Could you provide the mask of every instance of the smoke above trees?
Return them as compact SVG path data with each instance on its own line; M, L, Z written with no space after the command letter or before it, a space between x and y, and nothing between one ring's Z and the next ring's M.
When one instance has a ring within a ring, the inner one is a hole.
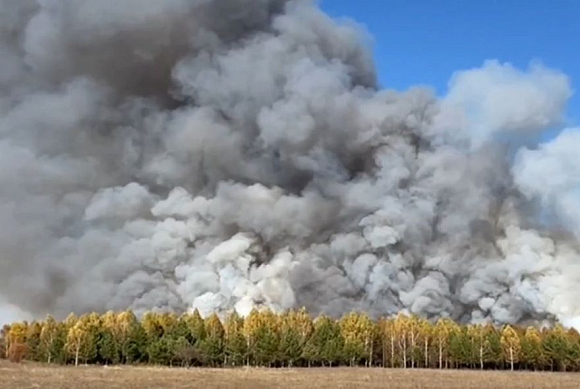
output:
M580 164L573 154L580 146L579 130L570 128L551 141L538 145L538 134L566 123L565 109L572 92L567 75L536 63L523 70L495 61L453 74L446 97L420 87L401 92L379 89L366 37L355 24L332 20L309 0L98 0L0 0L0 225L0 297L32 315L131 309L138 313L150 310L182 312L196 307L203 314L236 310L243 315L261 305L277 311L303 306L314 314L340 315L354 309L378 316L406 312L431 318L446 316L465 322L515 323L558 319L568 325L580 324L580 306L575 291L580 282L578 237L580 233Z

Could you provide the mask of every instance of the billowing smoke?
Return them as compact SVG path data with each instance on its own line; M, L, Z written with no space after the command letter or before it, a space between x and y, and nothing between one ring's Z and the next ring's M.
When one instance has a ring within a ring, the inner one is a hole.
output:
M534 63L525 71L495 61L455 74L443 99L419 87L402 93L377 88L372 58L363 31L353 24L333 21L308 0L0 0L0 297L34 315L126 309L226 311L233 308L244 314L257 305L281 310L304 305L312 312L336 315L355 309L382 316L405 311L430 317L448 316L463 321L521 322L556 318L573 325L580 315L580 250L576 242L580 234L580 131L569 129L551 142L537 146L538 133L565 123L565 106L572 92L566 75Z

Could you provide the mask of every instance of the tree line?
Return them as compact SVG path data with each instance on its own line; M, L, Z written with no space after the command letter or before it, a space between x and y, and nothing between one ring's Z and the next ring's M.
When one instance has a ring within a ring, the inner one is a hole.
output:
M0 333L0 356L16 362L23 360L60 364L97 364L104 365L127 364L145 364L179 366L208 366L215 367L260 366L271 367L354 366L402 368L547 370L554 371L580 371L580 335L575 329L566 329L560 325L541 329L532 327L481 325L462 325L447 318L432 322L416 316L400 315L373 321L364 313L350 313L337 320L323 315L313 319L304 309L278 314L268 310L252 311L245 319L234 312L222 321L216 314L204 319L197 311L179 316L171 313L146 313L140 320L130 311L100 315L93 313L77 317L72 314L60 322L49 316L44 321L22 322L4 326Z

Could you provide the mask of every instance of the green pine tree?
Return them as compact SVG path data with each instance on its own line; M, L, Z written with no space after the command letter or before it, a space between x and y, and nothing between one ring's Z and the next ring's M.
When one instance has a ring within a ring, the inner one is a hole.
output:
M235 311L228 316L225 325L225 356L226 364L232 366L242 366L246 360L247 352L247 347L246 340L243 333L244 321Z
M224 336L225 332L220 320L216 314L212 314L205 322L205 335L199 344L199 349L206 363L212 366L217 366L222 364L224 360Z
M26 342L26 359L32 361L43 361L42 354L41 342L40 337L42 329L42 325L37 322L33 322L27 327Z

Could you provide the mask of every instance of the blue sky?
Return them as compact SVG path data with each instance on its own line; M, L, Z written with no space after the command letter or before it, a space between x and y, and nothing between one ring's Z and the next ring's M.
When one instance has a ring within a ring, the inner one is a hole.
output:
M365 26L373 38L373 47L381 85L388 88L403 89L415 85L428 85L434 87L441 94L445 92L448 80L454 71L481 66L486 59L497 59L501 62L509 62L519 68L527 68L530 61L538 60L548 67L559 69L569 76L575 93L569 105L568 115L571 125L580 125L580 0L386 0L321 0L322 8L333 17L353 19Z

